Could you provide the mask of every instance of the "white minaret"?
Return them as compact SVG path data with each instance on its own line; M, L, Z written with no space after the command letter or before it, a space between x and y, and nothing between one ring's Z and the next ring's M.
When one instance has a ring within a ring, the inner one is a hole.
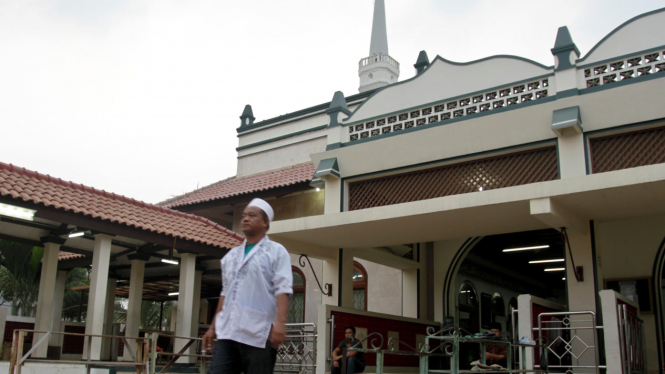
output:
M360 60L359 65L359 70L360 84L359 91L361 92L385 86L389 84L397 82L399 75L399 63L388 55L388 47L386 26L385 7L384 0L375 0L370 49L370 56Z

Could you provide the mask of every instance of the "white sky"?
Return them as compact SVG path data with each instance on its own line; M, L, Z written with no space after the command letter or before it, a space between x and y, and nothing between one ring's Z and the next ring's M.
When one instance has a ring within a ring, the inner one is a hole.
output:
M178 1L0 0L0 160L47 174L153 203L235 175L238 120L245 104L252 104L257 121L329 101L335 91L342 90L347 96L358 92L357 62L369 52L373 0L242 0ZM414 76L413 64L420 50L426 50L431 61L437 54L454 61L467 61L497 54L514 54L552 66L551 50L559 26L567 25L583 56L606 34L633 16L665 6L665 0L484 0L385 0L390 54L402 64L400 81Z

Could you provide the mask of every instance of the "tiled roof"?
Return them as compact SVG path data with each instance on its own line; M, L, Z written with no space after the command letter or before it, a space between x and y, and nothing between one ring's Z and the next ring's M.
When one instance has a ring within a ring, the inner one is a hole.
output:
M68 260L72 259L83 258L85 257L85 255L68 252L62 251L60 251L58 255L58 261Z
M306 163L287 168L239 178L232 177L177 197L164 201L159 205L171 208L226 198L246 194L278 188L311 181L316 168L313 163Z
M142 202L122 196L52 177L0 162L0 196L6 196L44 206L79 214L99 220L115 223L180 239L189 240L211 246L229 249L241 244L243 237L205 218Z

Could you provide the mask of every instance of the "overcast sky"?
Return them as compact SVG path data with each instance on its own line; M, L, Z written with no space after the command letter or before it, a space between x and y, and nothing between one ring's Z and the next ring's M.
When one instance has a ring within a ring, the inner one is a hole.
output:
M357 62L369 52L373 0L265 0L155 1L0 0L0 161L153 203L235 175L238 120L245 104L252 104L257 121L329 101L338 89L348 96L358 92ZM497 54L519 55L552 66L551 51L558 27L566 24L583 56L611 30L638 14L665 7L665 0L558 0L548 1L526 0L385 0L390 54L401 63L401 81L414 76L413 64L420 50L427 50L431 61L437 54L450 60L462 62Z

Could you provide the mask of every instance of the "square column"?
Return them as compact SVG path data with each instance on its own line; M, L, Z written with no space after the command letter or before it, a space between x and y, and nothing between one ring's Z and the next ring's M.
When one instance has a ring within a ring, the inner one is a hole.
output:
M127 256L131 260L130 287L128 298L128 304L125 333L125 337L138 337L140 326L142 298L145 269L145 262L149 259L149 255L137 253ZM128 348L123 351L123 361L133 361L130 352L135 352L137 345L135 340L131 339L127 339Z
M61 245L65 243L65 239L55 236L41 237L41 240L44 245L41 274L35 322L35 330L46 331L51 331L53 320L53 310L56 291L56 284L59 249ZM33 357L47 358L47 354L49 341L41 343L33 353ZM44 334L35 334L33 344L37 343Z
M93 251L93 260L90 283L88 304L86 318L86 323L85 334L102 335L104 324L104 317L106 308L108 275L112 243L112 236L107 234L95 234L95 239ZM100 360L101 354L101 338L96 337L92 339L90 353L88 350L88 338L85 338L83 358L87 359L89 353L92 360Z
M64 295L67 277L67 271L63 270L59 270L57 274L56 281L53 305L53 314L51 327L51 331L62 331L62 310L64 298ZM63 335L51 335L49 339L49 346L56 346L60 347L63 339Z
M105 312L103 334L106 335L113 335L113 322L115 307L115 295L117 283L117 279L113 278L109 278L107 285L106 302L106 308ZM112 354L112 338L103 338L102 341L101 356L101 360L105 361L107 360L111 360Z
M192 336L194 316L198 319L198 310L194 310L195 301L200 299L200 294L195 296L196 286L196 254L184 253L181 255L180 268L179 289L177 315L176 330L175 335L185 337ZM187 340L183 339L175 339L174 346L174 353L179 352L183 346L187 344ZM189 363L194 362L193 357L180 357L177 362L180 363ZM194 346L184 353L193 354Z

